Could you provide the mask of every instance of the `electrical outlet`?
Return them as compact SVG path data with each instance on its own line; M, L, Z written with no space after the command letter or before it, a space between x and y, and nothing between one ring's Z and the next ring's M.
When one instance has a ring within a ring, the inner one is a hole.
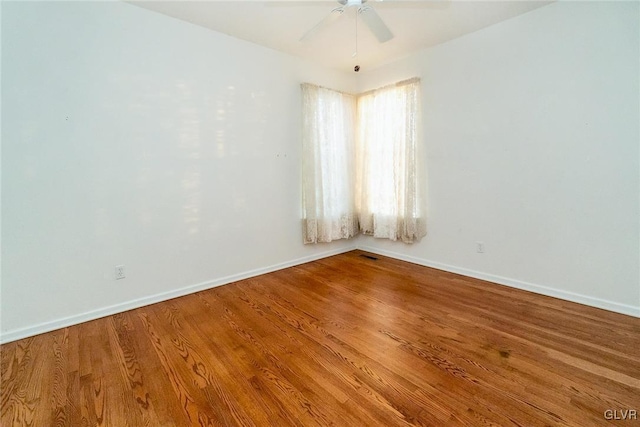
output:
M476 247L477 253L484 253L485 251L485 247L483 242L476 242Z
M119 266L115 266L115 280L125 279L125 266L123 265L117 265Z

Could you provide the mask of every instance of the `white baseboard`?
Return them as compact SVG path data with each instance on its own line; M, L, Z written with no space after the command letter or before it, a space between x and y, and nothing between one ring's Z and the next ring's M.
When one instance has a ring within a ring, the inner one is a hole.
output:
M145 297L75 315L23 328L0 333L0 344L6 343L48 332L137 308L164 301L220 286L283 269L354 250L356 245L341 249L323 252L285 262L228 276Z
M487 281L514 288L528 291L543 295L557 298L590 306L618 313L632 316L640 318L640 307L633 306L570 292L508 278L464 268L431 261L424 259L410 256L365 245L358 245L358 249L369 252L409 262L420 265Z
M0 333L0 344L6 343L48 332L92 320L197 292L298 265L357 249L429 267L536 293L640 318L640 307L628 305L525 282L455 266L444 264L364 245L356 245L332 251L327 251L285 262L208 281L118 304L63 318L23 328Z

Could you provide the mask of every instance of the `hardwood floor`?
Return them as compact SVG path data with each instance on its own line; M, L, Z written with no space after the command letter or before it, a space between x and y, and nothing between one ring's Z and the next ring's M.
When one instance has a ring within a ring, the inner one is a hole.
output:
M611 418L621 418L630 409L640 412L640 319L553 299L383 257L372 260L355 251L1 346L1 426L328 426L458 426L611 426L640 425L640 420L605 419L605 410Z

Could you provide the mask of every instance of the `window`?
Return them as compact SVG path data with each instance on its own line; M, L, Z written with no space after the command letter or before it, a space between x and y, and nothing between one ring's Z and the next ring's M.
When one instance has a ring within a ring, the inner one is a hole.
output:
M420 196L422 183L418 158L419 146L418 142L419 102L419 79L407 81L355 96L307 84L302 85L303 103L303 214L305 243L327 242L336 239L352 237L360 231L370 235L409 243L419 239L426 234L425 220L421 208L422 200Z

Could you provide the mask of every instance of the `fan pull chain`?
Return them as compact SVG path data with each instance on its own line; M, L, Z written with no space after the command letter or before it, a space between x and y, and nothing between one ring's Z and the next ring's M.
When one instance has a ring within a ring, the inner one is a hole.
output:
M352 56L353 58L357 57L358 53L358 16L361 10L359 7L357 10L356 8L355 25L355 50Z

